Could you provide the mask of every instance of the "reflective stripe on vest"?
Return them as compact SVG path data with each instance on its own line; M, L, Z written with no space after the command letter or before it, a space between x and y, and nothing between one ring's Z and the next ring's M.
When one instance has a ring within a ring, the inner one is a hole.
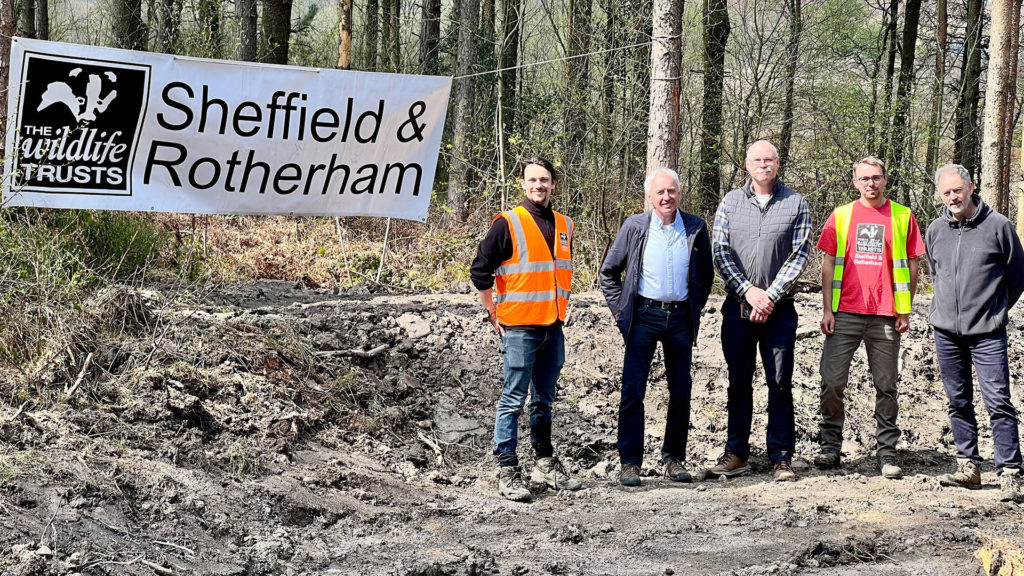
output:
M911 308L910 275L907 253L907 237L909 232L911 213L910 209L889 200L891 207L894 296L894 308L898 314L910 314ZM832 312L838 311L844 272L849 228L853 207L856 201L836 208L834 212L835 220L837 248L832 285ZM843 253L838 253L841 246Z
M550 325L559 320L564 321L571 289L573 266L570 249L574 225L571 219L555 211L555 238L553 254L533 218L522 206L495 216L494 220L504 217L508 224L513 245L513 255L499 266L495 273L495 302L498 321L505 326Z

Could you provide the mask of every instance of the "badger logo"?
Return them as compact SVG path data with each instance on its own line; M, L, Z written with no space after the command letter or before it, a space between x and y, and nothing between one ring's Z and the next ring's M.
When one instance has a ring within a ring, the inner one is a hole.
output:
M873 224L861 223L857 225L857 252L861 253L876 254L883 254L885 226L880 224Z

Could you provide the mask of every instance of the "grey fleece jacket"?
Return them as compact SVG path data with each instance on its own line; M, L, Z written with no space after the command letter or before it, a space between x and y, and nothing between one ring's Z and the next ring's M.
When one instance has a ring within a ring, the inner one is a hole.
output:
M979 195L975 194L972 199L978 207L972 216L957 222L946 207L943 216L932 222L927 229L925 240L927 255L933 275L934 295L928 319L935 328L949 334L960 336L982 335L1004 328L1008 322L1008 312L1024 292L1024 253L1013 226L1007 219L984 204Z

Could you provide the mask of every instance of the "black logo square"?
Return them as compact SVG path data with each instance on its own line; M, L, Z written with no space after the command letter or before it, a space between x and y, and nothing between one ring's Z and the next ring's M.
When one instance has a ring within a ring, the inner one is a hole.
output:
M856 244L858 253L871 254L882 254L884 249L885 229L885 225L877 224L859 223L857 226L857 240Z
M562 232L560 234L559 232L560 241L562 246L568 246L568 236L566 233Z

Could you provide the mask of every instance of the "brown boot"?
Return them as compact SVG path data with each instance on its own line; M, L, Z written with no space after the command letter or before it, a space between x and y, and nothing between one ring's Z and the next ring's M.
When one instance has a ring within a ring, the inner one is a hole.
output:
M725 478L729 478L743 475L749 472L750 468L747 461L741 459L735 454L729 451L725 451L722 456L718 459L717 464L708 471L708 475L712 477Z
M784 460L778 462L773 465L773 479L778 482L795 481L797 476L792 468L790 460Z
M939 483L944 486L957 486L972 489L977 489L981 487L981 473L980 468L974 461L963 459L965 460L959 460L956 472L949 474L944 474L938 478Z

